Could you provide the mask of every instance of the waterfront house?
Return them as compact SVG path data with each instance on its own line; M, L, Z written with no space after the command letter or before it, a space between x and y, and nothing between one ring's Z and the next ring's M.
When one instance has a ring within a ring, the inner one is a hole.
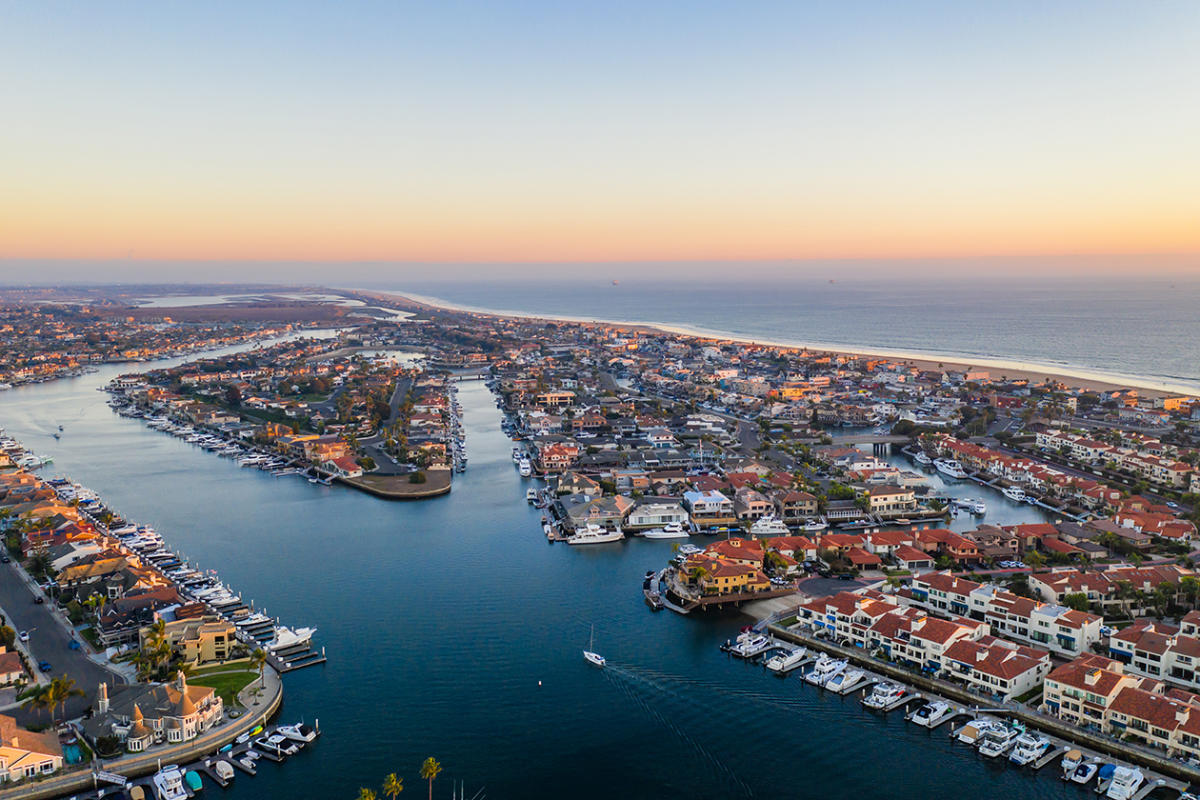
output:
M1043 688L1042 710L1055 715L1074 725L1104 729L1108 721L1108 709L1122 689L1138 685L1141 681L1134 676L1126 674L1120 662L1097 655L1087 654L1056 668L1047 675Z
M626 527L634 529L643 529L660 527L670 524L688 525L688 513L677 500L665 498L652 497L639 500L629 513L626 519Z
M0 686L10 686L21 681L24 675L24 667L19 653L9 650L0 644Z
M884 518L890 518L901 517L916 510L917 504L913 489L894 486L879 485L868 488L866 492L867 504L867 510L871 513Z
M1002 701L1025 694L1040 685L1052 667L1049 652L1008 642L989 635L978 640L959 639L945 649L942 677L963 683L979 692L995 696Z
M557 501L571 528L576 529L583 528L589 523L612 528L622 525L628 512L633 508L634 500L621 495L594 498L589 495L565 495Z
M684 504L689 510L692 522L698 526L712 526L729 525L736 522L733 501L718 491L713 490L685 492L683 496Z
M0 784L12 783L52 774L62 768L64 762L62 748L54 732L35 732L19 727L13 717L0 713Z
M739 520L748 521L756 520L774 512L774 504L758 491L748 486L744 486L736 490L733 503L735 514Z
M101 683L94 704L92 717L84 723L83 729L94 745L96 739L105 736L116 736L130 752L141 752L158 743L176 744L189 741L221 722L224 710L222 699L211 687L190 686L182 672L170 683L122 685L111 688L105 683Z
M232 657L233 649L237 642L235 625L218 616L209 615L201 618L188 618L166 622L164 632L165 641L182 660L194 667L227 660ZM143 627L139 633L140 647L145 648L148 637L152 635L152 627Z
M797 490L777 489L770 494L775 507L775 513L785 524L794 525L800 523L809 517L816 516L818 509L818 505L816 497L806 492Z

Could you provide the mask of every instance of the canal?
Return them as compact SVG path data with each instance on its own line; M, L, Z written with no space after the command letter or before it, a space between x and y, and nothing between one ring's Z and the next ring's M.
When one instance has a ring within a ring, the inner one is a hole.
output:
M341 487L323 487L246 469L109 411L98 388L127 368L107 367L89 376L15 389L0 395L0 424L36 452L55 458L44 474L70 475L134 520L154 526L173 547L288 624L315 625L329 664L286 675L284 719L319 719L324 735L311 751L236 780L229 798L350 798L395 771L418 797L426 792L417 775L421 761L432 754L445 766L434 794L449 798L452 781L465 781L467 796L609 798L864 797L1082 798L1086 793L1058 781L1050 767L1040 776L984 760L946 735L866 712L856 699L822 695L795 677L782 679L722 655L716 647L746 621L735 614L690 618L651 612L641 603L640 576L670 558L671 542L635 541L586 549L547 544L509 455L511 444L499 430L500 414L485 386L475 381L461 385L470 467L444 498L412 504L390 503ZM605 671L586 665L580 654L594 623L597 649L610 660ZM989 522L1007 522L1000 503L989 497ZM60 442L50 435L63 424Z

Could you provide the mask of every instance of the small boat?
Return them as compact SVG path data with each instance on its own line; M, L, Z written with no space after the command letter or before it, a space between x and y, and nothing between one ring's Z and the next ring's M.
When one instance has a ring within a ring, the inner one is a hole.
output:
M777 674L783 675L801 664L807 656L807 648L799 647L793 650L775 655L768 659L765 665L767 669Z
M965 725L957 732L956 739L961 742L973 746L978 746L983 736L990 732L1002 732L1006 727L1004 723L997 719L986 717L976 719Z
M768 637L752 629L740 634L733 643L727 642L723 649L736 657L748 659L758 655L773 647L773 641Z
M825 683L824 688L839 694L848 693L862 681L864 677L864 672L856 668L847 668L833 676Z
M602 527L593 523L589 523L582 529L577 529L574 535L567 539L568 545L582 545L599 544L619 541L625 538L623 531L619 528L613 531L609 531Z
M1081 751L1077 750L1069 750L1063 757L1060 763L1063 775L1063 780L1070 780L1071 776L1077 767L1083 763L1083 755Z
M530 487L526 493L526 499L528 503L532 504L537 502L538 498L538 493L536 488Z
M200 776L195 770L188 770L184 776L184 780L188 788L194 793L203 790L203 784Z
M603 656L594 651L594 624L591 629L591 635L589 639L589 644L588 649L583 650L583 655L586 661L598 667L606 667L606 661Z
M1007 498L1015 502L1023 502L1026 498L1026 494L1020 487L1010 486L1002 490L1002 494Z
M914 457L915 461L923 466L931 466L934 460L922 450L918 450Z
M1096 773L1097 784L1096 789L1097 794L1102 794L1106 792L1111 782L1116 769L1116 764L1101 764Z
M1092 761L1079 763L1070 774L1070 781L1083 785L1089 783L1096 774L1100 767L1099 763Z
M1121 766L1115 769L1107 791L1106 796L1112 800L1130 800L1139 790L1145 779L1144 775L1138 768Z
M227 781L233 779L235 773L231 764L223 759L218 759L211 765L215 774L220 778Z
M277 728L277 733L293 741L301 743L310 743L316 739L317 734L315 730L303 723L295 725L285 725Z
M937 725L951 710L950 705L943 701L936 701L921 706L913 716L912 721L921 726L931 728Z

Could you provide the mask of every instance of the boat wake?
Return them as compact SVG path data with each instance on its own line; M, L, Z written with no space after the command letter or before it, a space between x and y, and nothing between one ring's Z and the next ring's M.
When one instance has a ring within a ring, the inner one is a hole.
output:
M607 679L655 721L685 744L703 761L712 768L715 775L724 780L737 792L747 797L753 797L754 793L750 786L743 781L735 771L671 719L671 715L660 712L653 704L654 694L653 689L666 690L654 681L638 675L636 669L610 663L603 673ZM675 691L667 693L680 697Z

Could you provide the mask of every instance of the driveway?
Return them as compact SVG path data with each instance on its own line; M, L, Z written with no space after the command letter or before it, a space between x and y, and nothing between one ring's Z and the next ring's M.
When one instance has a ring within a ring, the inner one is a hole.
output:
M52 609L51 601L41 604L34 604L34 591L25 581L15 564L0 564L0 604L8 619L8 624L18 631L30 631L30 641L25 644L35 662L48 661L53 668L46 678L65 676L75 680L77 686L87 694L82 698L74 698L66 704L68 718L82 714L90 704L101 681L125 683L124 679L88 658L85 644L78 651L69 648L72 637L61 618ZM49 720L46 713L19 709L12 712L20 724L44 724Z

